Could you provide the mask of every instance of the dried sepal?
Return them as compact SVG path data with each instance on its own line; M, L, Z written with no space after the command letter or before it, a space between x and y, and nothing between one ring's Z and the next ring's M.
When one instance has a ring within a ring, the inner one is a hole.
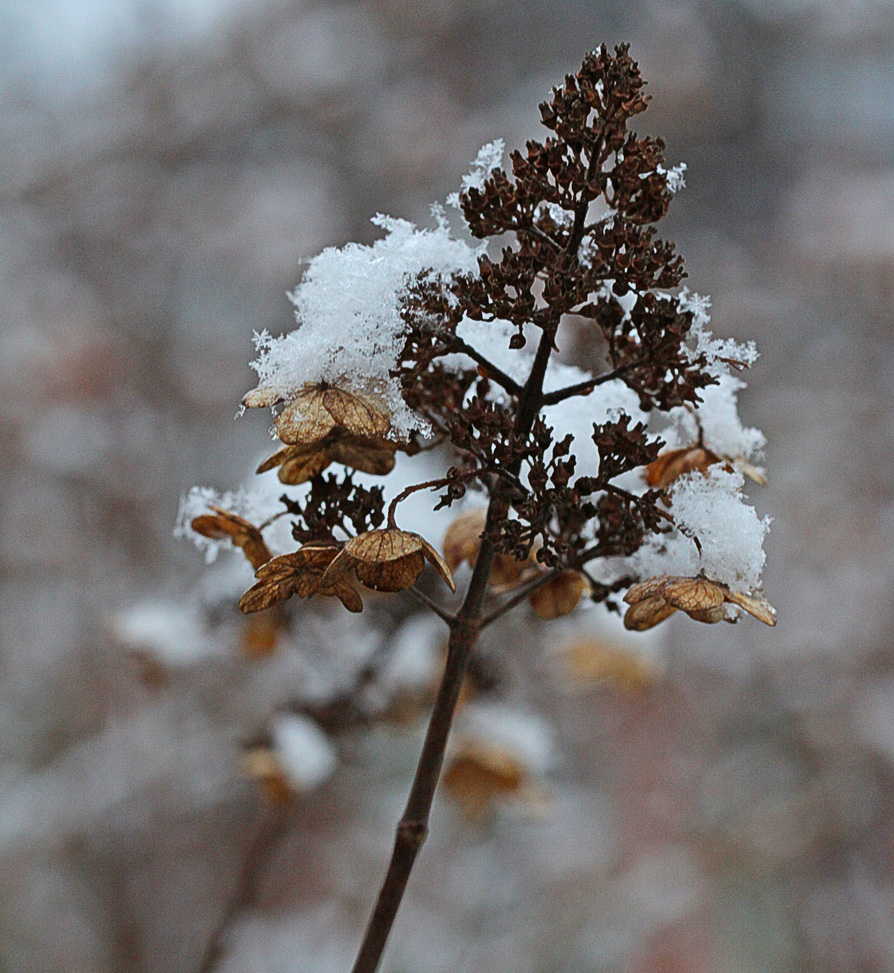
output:
M446 532L443 545L445 560L451 571L455 571L461 563L467 563L470 567L474 567L480 546L482 533L486 522L486 513L483 509L462 514L451 523ZM528 562L517 560L509 554L496 553L493 558L489 580L491 587L496 589L507 590L517 586L523 579Z
M439 553L418 534L390 528L365 532L350 540L330 565L323 578L323 584L334 584L352 571L364 585L378 591L393 592L404 590L414 584L422 572L426 559L431 563L451 589L455 592L455 584L450 569Z
M285 446L273 454L258 467L256 473L261 474L279 466L278 477L281 482L290 485L301 485L327 469L331 463L336 462L353 469L373 475L385 475L393 469L395 461L396 444L383 440L367 440L335 430L326 441L304 445Z
M743 457L740 456L733 459L733 466L746 477L756 483L760 486L765 487L769 484L763 469L752 464Z
M603 685L615 691L633 695L642 694L651 690L657 681L658 674L653 664L639 654L594 638L585 638L574 641L563 650L559 658L562 669L560 673L562 686L574 691L583 691L595 686Z
M304 390L289 402L275 421L275 428L280 439L288 445L309 445L320 442L337 429L363 439L382 439L390 429L391 419L390 412L384 402L370 395L350 392L335 388L310 387Z
M661 453L652 463L645 466L644 479L650 487L664 490L683 475L695 471L706 474L711 465L721 462L721 458L711 451L700 445L694 445Z
M625 614L624 623L629 630L644 631L656 625L678 609L683 611L694 620L710 624L715 624L728 618L724 605L728 603L739 607L767 625L773 626L776 622L776 614L761 592L750 594L732 591L728 585L699 576L685 577L663 575L635 584L623 599L631 606Z
M462 745L449 760L442 779L444 790L455 801L470 818L479 819L486 815L496 801L519 794L527 778L526 770L515 753L510 750L492 743L469 741Z
M726 595L726 600L740 608L770 627L776 626L777 616L776 610L769 603L762 592L758 591L750 594L728 591Z
M338 555L338 549L335 545L315 544L306 544L296 552L275 557L256 572L257 583L244 594L239 603L240 610L247 613L264 610L281 601L296 595L305 598L315 594L338 597L346 609L355 613L362 611L363 605L359 592L342 577L325 583L324 578L328 568Z
M296 791L289 782L273 750L265 746L257 746L246 750L242 757L242 766L245 773L258 782L267 800L274 805L283 806L292 803L297 796Z
M550 620L570 614L578 604L587 587L586 579L579 571L565 570L529 594L529 601L536 615L543 620Z
M251 390L244 395L242 399L242 406L246 408L267 407L271 407L284 399L284 395L282 391L270 386L260 386L255 389Z
M260 529L241 517L214 505L209 506L213 513L198 516L191 521L191 528L201 535L214 540L229 539L233 545L241 549L252 567L256 570L271 559L272 555L263 538Z

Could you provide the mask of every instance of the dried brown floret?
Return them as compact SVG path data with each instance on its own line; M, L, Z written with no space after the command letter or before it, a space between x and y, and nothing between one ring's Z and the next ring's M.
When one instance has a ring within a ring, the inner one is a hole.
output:
M422 572L426 559L431 563L448 586L455 591L455 584L449 567L437 551L418 534L391 528L363 533L349 541L327 569L322 584L333 584L342 579L352 570L364 585L379 591L396 592L412 586Z
M645 468L644 477L649 486L664 490L684 474L696 471L706 474L709 466L722 461L716 454L700 445L694 445L664 452Z
M385 475L393 469L395 461L396 444L384 439L368 440L348 434L336 429L324 441L307 445L285 446L272 455L259 466L256 472L260 474L279 467L278 478L285 484L298 485L306 482L325 470L333 461L371 475Z
M257 583L245 593L239 603L239 608L245 613L265 610L278 602L296 595L305 598L315 594L338 597L348 611L361 612L363 607L360 593L343 578L324 583L324 576L328 568L338 554L338 549L335 545L307 544L295 552L274 558L256 572Z
M445 560L452 572L463 562L474 568L486 520L486 512L481 510L464 513L451 523L446 532L443 545ZM527 565L527 561L518 561L509 554L497 553L493 559L489 581L491 587L506 589L514 587L521 581Z
M269 561L272 556L259 528L239 516L214 505L209 505L214 514L200 515L191 521L192 529L203 536L216 540L229 539L234 546L241 548L246 558L256 570Z
M310 445L324 441L336 428L359 438L377 440L385 436L390 429L391 417L390 412L384 402L372 395L349 392L336 388L313 386L305 389L289 402L275 421L275 427L281 440L288 445Z
M724 603L734 604L769 626L776 625L776 613L761 593L749 594L733 591L725 584L702 577L682 577L663 575L635 584L623 599L631 606L625 614L624 623L628 629L643 631L653 627L679 609L696 621L713 624L727 618Z
M580 572L567 569L532 592L529 597L530 604L538 617L545 620L550 620L567 615L577 606L587 586L586 580Z

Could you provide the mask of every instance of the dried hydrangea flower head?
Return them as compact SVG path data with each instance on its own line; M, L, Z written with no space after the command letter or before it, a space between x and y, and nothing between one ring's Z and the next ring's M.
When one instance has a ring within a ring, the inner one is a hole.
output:
M441 555L421 535L392 528L364 533L348 541L326 570L321 583L330 585L341 582L351 571L367 587L380 591L389 592L401 591L413 585L421 574L427 561L433 565L440 576L452 591L456 590L452 573Z
M692 619L707 623L716 623L723 620L734 620L727 615L724 605L728 603L737 606L769 626L776 626L776 613L761 592L747 593L732 591L727 585L701 577L677 577L665 575L646 580L631 587L624 599L630 606L624 617L624 625L631 630L644 631L655 626L678 610L685 612Z

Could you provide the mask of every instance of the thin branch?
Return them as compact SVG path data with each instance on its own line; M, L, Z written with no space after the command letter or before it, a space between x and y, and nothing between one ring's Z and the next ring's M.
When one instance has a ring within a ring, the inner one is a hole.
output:
M532 582L519 589L509 598L482 619L480 627L482 630L501 617L529 597L529 595L559 575L565 568L556 568L540 575Z
M538 227L532 222L524 225L514 222L507 225L507 229L511 229L517 233L528 233L552 248L557 251L561 251L561 246L559 242Z
M486 372L488 377L511 395L518 396L522 390L522 386L501 369L474 348L459 337L454 337L450 346L451 350L461 352L465 354L479 364Z
M620 376L625 372L642 363L638 360L625 363L610 371L583 382L544 394L543 399L543 405L554 405L568 398L578 395L585 395L597 387Z
M209 937L196 973L211 973L222 956L225 936L234 920L255 899L259 884L274 851L285 832L291 816L290 806L281 806L272 811L266 809L260 825L252 839L244 856L235 887L219 920Z
M443 620L447 625L452 627L455 622L455 616L442 607L420 589L413 585L405 590L418 601L426 606L435 614Z

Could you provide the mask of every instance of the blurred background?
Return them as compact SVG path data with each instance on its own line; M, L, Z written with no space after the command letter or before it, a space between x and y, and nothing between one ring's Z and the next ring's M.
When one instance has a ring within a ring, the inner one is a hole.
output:
M13 972L347 971L383 870L416 755L439 637L403 600L373 603L359 620L318 605L275 632L247 630L232 606L252 572L224 554L209 575L197 551L171 536L180 495L195 483L230 489L246 482L267 444L268 416L231 417L252 376L251 330L291 328L290 290L308 258L327 245L374 240L376 211L425 222L429 203L453 191L482 143L501 136L511 148L538 134L536 104L597 44L630 41L654 99L638 130L666 137L669 163L687 162L687 182L661 229L686 258L692 289L712 295L714 333L756 339L762 353L740 402L743 419L767 433L769 489L752 493L759 512L774 517L764 584L780 624L706 627L675 617L638 644L599 620L536 626L523 612L482 648L479 715L458 728L480 747L514 744L516 767L508 776L453 763L453 800L441 798L385 963L389 972L654 973L894 970L894 475L894 97L894 5L887 0L368 0L7 0L0 8L0 449L0 868L0 970ZM384 645L391 665L364 704L389 724L274 717L324 704L355 684ZM244 745L254 743L254 777L245 774ZM569 664L571 642L587 657Z

